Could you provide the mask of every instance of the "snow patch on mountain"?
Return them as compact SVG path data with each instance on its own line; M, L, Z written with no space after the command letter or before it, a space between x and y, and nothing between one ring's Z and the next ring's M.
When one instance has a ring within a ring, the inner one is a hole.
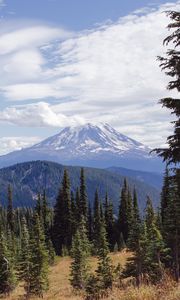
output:
M111 125L106 124L94 125L89 123L87 124L75 127L67 127L63 129L60 133L41 142L30 148L39 150L46 149L58 151L66 151L74 155L78 154L109 152L118 154L122 155L126 152L134 151L143 153L143 156L149 156L150 149L142 144L120 133L110 126Z
M88 123L84 125L71 127L66 127L57 134L44 140L41 142L31 147L23 149L19 151L15 151L0 157L0 167L11 165L18 162L23 162L37 160L47 160L69 165L79 165L93 167L98 167L102 168L114 166L119 166L132 169L136 169L146 171L159 171L162 167L162 162L155 155L150 154L151 149L141 143L122 134L106 123L97 125Z

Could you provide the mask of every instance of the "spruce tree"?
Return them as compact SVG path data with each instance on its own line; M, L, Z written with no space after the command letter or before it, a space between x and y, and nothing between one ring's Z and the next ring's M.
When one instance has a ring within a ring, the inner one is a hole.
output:
M169 171L167 165L166 168L164 176L163 185L161 195L161 215L162 223L163 225L164 221L166 210L168 204L169 190L169 183L170 185L169 179L170 181L169 175Z
M151 199L150 200L149 196L147 196L147 199L145 211L145 219L147 231L147 234L149 234L148 238L149 236L149 240L150 238L151 227L155 220L155 215Z
M73 192L71 190L71 225L72 231L72 235L73 237L75 233L78 225L77 225L78 223L76 217L76 209L77 209L75 201Z
M119 232L122 232L125 243L127 242L130 230L131 223L132 219L132 200L131 193L130 193L126 179L125 178L121 193L120 205L119 208L118 227Z
M88 210L88 236L90 243L93 239L93 220L92 215L91 204L89 201Z
M179 281L180 273L180 265L179 261L180 253L180 216L180 202L179 183L176 181L179 181L178 174L175 176L169 177L168 198L168 200L166 208L164 212L163 227L163 235L166 245L170 250L170 254L171 258L169 261L168 266L172 268L174 272L175 278L177 282Z
M84 215L85 220L87 221L88 205L88 201L86 189L85 179L84 168L81 168L80 183L80 212L83 217Z
M164 45L168 46L170 43L174 46L172 49L168 49L166 53L166 57L158 57L160 63L160 67L164 70L166 75L167 75L173 78L169 83L167 87L168 90L174 90L180 93L180 67L179 69L180 61L180 53L178 48L180 44L179 25L180 27L180 12L174 11L170 11L166 13L170 18L172 22L168 25L168 29L173 31L164 41ZM167 139L168 148L160 149L156 149L160 156L162 156L164 160L168 164L175 164L179 168L178 164L180 163L180 99L172 98L165 98L160 100L161 105L171 110L171 113L178 118L172 122L174 125L174 133L170 136Z
M104 221L102 220L100 224L99 239L99 246L97 254L98 256L98 266L96 272L96 274L89 274L86 284L85 290L86 292L86 299L100 299L102 295L107 294L107 292L111 287L112 289L113 279L113 269L112 265L111 260L108 255L109 251L109 248L107 240L107 235Z
M38 193L36 203L35 210L34 208L35 211L38 215L41 221L42 222L43 222L42 217L42 213L43 215L42 210L42 198L40 193Z
M28 293L31 294L37 295L42 298L44 292L48 290L48 254L46 249L44 232L39 217L36 213L34 217L34 221L33 230L30 239L30 258L29 279L29 289Z
M41 210L42 214L41 220L42 218L42 226L44 231L46 247L48 252L49 262L50 266L51 265L54 263L55 257L55 253L51 238L51 214L49 206L48 208L48 203L45 190L44 190L42 198L42 206Z
M100 234L101 224L101 220L100 207L98 191L96 189L94 201L94 206L93 223L93 240L95 253L97 253L98 250L100 246Z
M144 222L142 223L135 223L133 227L132 228L132 232L130 238L132 238L130 245L130 249L134 252L132 257L128 258L124 271L123 269L122 277L134 277L136 280L136 284L138 288L143 282L143 278L146 276L147 272L147 251L148 243L147 234L146 223ZM136 236L132 236L136 229L138 229L135 235Z
M4 234L2 231L1 225L0 227L0 294L8 294L15 288L17 280L16 277L14 265L12 260L11 255L9 252Z
M134 188L133 203L133 208L132 221L131 226L127 243L129 249L133 251L135 251L138 249L139 245L138 245L140 237L141 223L140 217L139 214L139 210L137 196L136 191Z
M70 281L73 288L76 289L84 289L85 287L88 275L88 266L87 259L90 253L90 248L89 241L87 236L86 223L86 222L83 216L77 230L74 237L73 236L72 248L71 253L73 260L71 264L71 277Z
M7 223L9 228L13 233L14 231L14 213L13 206L12 193L12 189L10 185L8 185L8 198L7 213Z
M25 290L27 294L29 294L30 288L30 247L30 239L26 221L26 220L23 216L22 221L22 225L21 244L21 248L19 260L18 264L18 268L19 272L18 271L19 279L24 281L25 283Z
M156 220L156 216L153 209L152 203L150 198L148 196L146 207L146 212L145 219L147 230L147 239L148 241L146 255L146 259L147 271L150 278L153 283L156 283L157 281L162 279L164 274L164 267L163 260L167 258L166 257L168 250L165 246L162 235L160 231L157 227Z
M180 191L180 185L179 174L180 170L179 166L180 160L180 99L168 97L160 100L161 105L171 111L171 113L177 118L173 121L174 131L167 139L167 147L163 149L155 149L160 156L161 156L168 166L174 169L172 175L166 174L166 180L164 184L166 195L162 191L162 213L163 233L166 243L171 250L171 255L172 259L171 263L171 267L174 271L176 281L179 281L180 275L180 270L179 259L180 255L179 251L180 245L180 226L179 222L180 216L180 206L179 202L180 196L179 189ZM179 30L180 22L180 12L176 11L170 11L166 13L170 18L172 22L168 25L168 29L173 31L164 41L164 45L169 46L169 43L172 48L167 50L166 57L158 57L160 62L160 66L171 79L167 87L168 90L174 90L180 93L180 54L179 50L180 40ZM171 188L168 190L168 186Z
M55 248L56 254L58 255L62 255L62 249L66 248L69 252L71 246L72 238L72 227L71 220L72 222L71 205L71 201L70 184L69 177L67 171L65 170L61 186L56 202L54 209L54 213L53 232L53 240Z
M77 186L75 198L76 213L76 219L75 217L76 221L76 227L78 227L78 225L81 219L81 215L80 200L80 194L79 189Z
M104 206L105 226L106 226L107 238L109 246L111 251L114 249L115 241L115 224L113 212L113 203L109 201L107 193L106 194Z

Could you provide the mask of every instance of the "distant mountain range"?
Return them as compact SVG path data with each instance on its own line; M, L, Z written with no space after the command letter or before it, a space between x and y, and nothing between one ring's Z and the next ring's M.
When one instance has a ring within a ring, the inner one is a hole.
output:
M77 186L79 186L80 167L66 167L53 162L41 161L34 161L19 164L9 167L0 169L0 201L3 205L7 205L7 188L8 184L11 184L13 188L13 197L15 206L33 206L38 192L42 192L45 188L47 195L50 205L54 205L58 192L62 178L64 169L66 168L70 176L72 191L75 191ZM98 189L101 199L104 199L106 191L108 192L109 196L113 201L116 212L119 205L120 192L124 179L124 175L118 174L108 170L91 168L85 168L85 172L88 196L91 203L93 202L95 190ZM128 180L131 190L136 186L141 211L144 209L146 201L146 196L149 195L152 199L155 206L158 206L159 200L160 190L157 188L151 185L131 177L126 176Z
M119 175L127 177L131 177L143 183L145 183L154 187L158 189L159 190L161 190L163 182L163 175L160 173L147 172L143 171L136 170L132 170L119 167L108 167L107 170Z
M16 163L37 160L45 160L57 162L66 165L79 165L91 167L105 168L113 166L126 168L144 171L161 172L163 168L161 160L154 155L149 154L151 149L144 145L120 133L107 124L101 124L97 126L89 123L82 126L64 128L61 132L31 147L12 152L6 155L0 156L0 167L4 167L12 165Z

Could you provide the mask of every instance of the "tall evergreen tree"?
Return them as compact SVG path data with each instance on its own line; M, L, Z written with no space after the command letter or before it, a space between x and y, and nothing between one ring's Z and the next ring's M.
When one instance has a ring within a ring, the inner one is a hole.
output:
M148 236L150 240L150 237L151 227L155 220L155 215L151 199L148 197L147 196L147 201L145 211L145 219L147 231L147 235L148 234L150 235Z
M98 267L96 271L97 275L97 279L99 282L99 286L101 290L105 290L111 288L112 288L113 278L113 270L111 260L108 255L109 251L109 246L107 240L107 235L104 222L103 220L100 225L99 240L98 259Z
M162 70L165 70L166 75L172 77L172 79L167 86L168 90L175 90L180 93L180 67L179 69L180 61L180 53L178 48L180 45L180 37L179 33L180 19L180 12L174 11L170 11L166 13L170 18L172 22L168 25L168 29L173 31L164 41L164 45L168 46L170 42L173 46L174 45L173 49L168 49L166 53L166 57L158 57ZM163 158L168 164L180 164L180 103L180 99L169 98L165 98L160 100L163 107L170 109L172 114L173 114L178 118L172 122L174 125L174 134L168 137L167 140L168 148L160 149L155 149Z
M78 223L76 218L77 214L76 216L77 212L76 211L77 209L75 201L73 192L71 190L71 225L72 231L72 235L73 237L75 233L78 225Z
M67 171L65 170L61 186L56 202L54 209L54 213L53 232L53 240L55 248L56 253L57 255L61 255L62 254L62 250L64 247L70 250L72 239L72 226L71 222L72 218L71 213L71 198L70 187L70 183Z
M138 249L139 245L139 241L141 237L141 222L139 214L139 210L137 196L136 191L134 188L133 203L133 210L132 221L130 230L127 245L128 243L128 248L133 251L139 250Z
M94 248L96 251L97 252L100 246L100 235L101 223L102 219L101 221L100 205L98 192L96 189L94 201L94 205L93 222L93 236Z
M122 232L125 243L127 242L130 230L130 228L132 220L132 200L131 193L130 193L126 179L125 178L121 193L121 199L119 209L118 226L119 232Z
M180 200L180 194L178 190L179 184L177 181L177 176L173 176L169 178L168 196L168 200L166 208L164 212L163 227L163 234L165 242L167 246L167 247L171 249L171 260L169 260L171 268L174 270L175 277L177 282L179 281L180 275L180 263L179 261L180 253L180 203L179 198Z
M76 190L75 200L76 212L76 224L78 225L81 219L81 215L80 200L80 192L78 187Z
M92 213L91 204L89 201L88 210L88 236L90 243L93 239L93 220Z
M71 266L71 277L70 281L73 288L78 289L84 289L85 287L88 275L88 266L87 259L89 255L90 251L90 247L87 235L86 225L87 225L85 220L83 216L72 242L72 248L71 252L73 260Z
M123 277L134 277L136 280L136 285L139 287L143 282L143 277L146 275L147 271L147 262L146 264L147 258L147 249L148 245L147 232L146 225L145 221L144 223L135 222L133 225L131 233L129 239L130 239L129 244L129 249L133 251L134 255L128 258L127 263L123 272ZM134 236L132 235L135 234Z
M165 171L163 185L161 195L161 215L162 223L164 223L165 216L166 212L167 204L168 206L169 189L170 180L169 175L169 171L167 166L166 165L166 169Z
M48 254L46 249L44 232L39 217L36 213L34 217L34 222L33 231L30 238L30 254L29 283L29 288L28 293L30 294L34 294L39 296L42 297L44 292L47 291L48 287Z
M40 193L38 193L36 202L35 211L38 215L41 221L42 222L43 222L42 215L43 214L42 209L42 198Z
M88 201L86 189L85 179L84 168L81 168L80 183L80 212L82 217L83 215L86 221L87 221L88 207Z
M25 282L25 290L28 295L30 291L30 244L29 240L30 240L29 234L27 226L26 220L23 216L22 221L22 225L21 244L21 248L19 260L19 267L18 265L19 273L19 278Z
M12 193L12 189L10 185L8 185L8 198L7 213L7 223L9 228L13 233L14 229L14 213L13 206Z
M145 219L147 230L147 239L148 241L146 255L146 262L148 275L150 276L152 282L155 283L159 280L162 279L164 273L164 269L163 260L166 258L167 250L169 250L165 248L165 245L160 231L157 227L156 221L156 217L153 208L152 203L150 198L148 196L146 207L146 212Z
M16 281L15 269L12 260L11 256L8 249L6 240L3 231L2 233L2 229L0 226L0 294L8 294L15 288L17 279Z
M115 239L115 225L113 211L113 203L109 201L107 193L106 194L104 206L105 226L106 226L107 238L109 246L111 251L114 249Z
M177 118L172 122L174 125L174 133L167 138L167 147L163 149L155 149L159 155L163 158L167 165L174 168L174 173L169 176L166 174L162 196L162 214L163 232L167 245L171 248L172 264L177 282L179 281L180 275L179 257L180 239L180 227L179 223L180 215L179 203L180 195L179 191L180 189L180 181L178 175L180 171L179 164L180 166L180 99L168 97L160 100L161 105L171 111L171 113ZM180 54L179 50L180 42L179 28L180 24L180 11L168 11L167 14L171 21L167 28L174 31L164 40L164 45L169 46L170 43L172 48L167 50L166 57L158 57L160 62L160 66L171 79L167 87L168 90L174 90L180 93ZM166 230L171 230L171 236L169 231Z

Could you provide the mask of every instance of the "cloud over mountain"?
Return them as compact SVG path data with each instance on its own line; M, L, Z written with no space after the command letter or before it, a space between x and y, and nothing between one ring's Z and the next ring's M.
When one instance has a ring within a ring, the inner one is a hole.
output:
M125 134L129 134L133 137L153 147L165 143L166 136L170 134L171 128L169 122L171 118L168 112L162 109L157 102L160 98L169 95L165 88L169 79L160 70L156 57L164 53L162 42L168 33L166 27L169 21L164 12L169 9L180 9L180 1L174 3L163 5L157 8L139 10L115 22L106 22L102 25L96 26L92 30L80 32L75 34L61 28L57 28L43 24L11 23L5 22L0 31L0 42L2 46L0 50L0 62L2 67L0 71L1 80L0 88L3 105L0 116L1 123L7 122L20 127L23 123L27 126L52 126L62 127L66 125L87 121L93 122L100 121L109 123ZM29 117L26 120L22 114ZM23 105L26 100L28 105ZM13 100L13 105L9 103Z

